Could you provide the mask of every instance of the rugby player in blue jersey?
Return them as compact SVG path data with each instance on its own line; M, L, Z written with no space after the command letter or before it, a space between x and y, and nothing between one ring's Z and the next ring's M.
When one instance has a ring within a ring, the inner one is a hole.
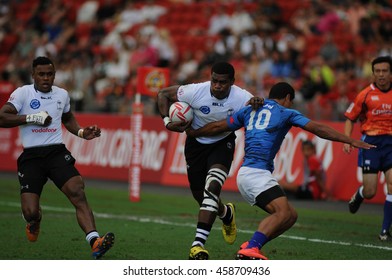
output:
M266 243L280 235L293 226L297 219L297 212L288 201L284 192L272 174L274 167L274 159L286 135L292 126L297 126L322 138L349 144L357 148L369 149L375 146L351 138L326 125L310 120L299 112L290 108L295 97L295 91L292 86L284 82L279 82L272 87L269 94L269 98L265 100L264 106L254 111L249 105L223 120L212 122L197 130L187 129L187 135L191 137L209 136L226 131L233 131L244 127L245 133L245 153L243 163L237 174L237 182L239 190L245 200L250 204L261 208L270 215L261 220L256 231L250 239L242 244L236 256L237 259L268 259L259 251Z

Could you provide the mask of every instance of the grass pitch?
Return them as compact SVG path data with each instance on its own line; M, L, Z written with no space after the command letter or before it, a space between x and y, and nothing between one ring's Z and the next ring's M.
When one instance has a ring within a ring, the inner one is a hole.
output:
M103 257L107 260L183 260L188 258L189 248L194 238L198 207L189 193L167 191L168 187L143 189L140 203L131 203L128 199L128 192L125 188L111 187L111 183L106 181L107 189L93 183L88 184L86 188L87 197L96 217L97 228L101 235L110 230L115 233L116 239L114 247ZM330 208L321 207L328 202L312 202L314 207L295 206L300 216L295 226L281 236L264 246L263 251L271 260L383 260L392 259L392 242L380 242L377 237L382 217L382 205L377 206L375 211L360 211L354 215L338 209L342 202L329 202ZM41 199L43 217L39 239L34 243L28 242L25 236L25 221L21 218L18 181L5 176L0 181L0 232L3 241L0 256L0 260L91 260L90 247L77 223L74 209L65 197L53 184L49 183L45 186ZM225 244L221 234L221 221L217 219L206 245L212 260L232 260L240 245L252 235L260 219L265 216L264 212L239 200L235 202L237 210L237 226L239 230L236 242L232 245ZM226 202L225 193L221 196Z

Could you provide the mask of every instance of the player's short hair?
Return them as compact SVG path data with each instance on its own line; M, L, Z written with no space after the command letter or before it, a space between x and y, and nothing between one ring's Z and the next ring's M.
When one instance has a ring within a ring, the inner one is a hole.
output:
M293 100L295 97L295 91L293 87L289 84L286 82L279 82L275 84L274 84L270 90L269 94L269 98L272 99L282 99L286 98L287 94L290 94L290 100Z
M375 64L384 63L388 63L390 67L390 72L392 69L392 58L389 56L382 56L375 58L372 62L372 72L374 72L374 68Z
M211 74L213 73L227 75L225 74L229 75L230 80L234 80L235 75L235 71L233 66L230 63L221 61L223 62L218 62L213 65L211 69Z
M52 60L47 57L42 56L38 56L40 57L35 58L32 63L32 68L34 69L36 66L41 65L53 65L54 68L54 65L52 61Z

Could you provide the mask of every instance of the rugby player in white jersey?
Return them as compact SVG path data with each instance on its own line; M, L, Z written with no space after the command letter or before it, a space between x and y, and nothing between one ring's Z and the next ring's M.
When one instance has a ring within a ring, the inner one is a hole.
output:
M86 235L86 240L90 244L93 258L99 259L114 245L114 234L109 232L101 237L97 232L94 217L84 191L84 181L75 166L75 159L63 144L62 135L62 123L69 132L86 140L90 140L100 136L101 132L100 128L95 125L81 128L71 111L69 94L66 90L53 85L55 77L55 67L52 61L46 57L37 57L32 64L32 76L34 83L17 88L10 96L9 100L0 110L0 127L7 128L19 126L23 150L17 161L18 176L20 184L21 203L22 213L26 223L26 234L29 241L33 242L37 241L40 230L42 211L40 204L40 197L44 186L49 178L63 192L75 208L76 212L77 222Z
M260 251L261 247L271 240L277 237L293 226L297 219L297 214L294 208L288 201L283 189L279 186L278 182L272 175L274 168L274 159L286 135L292 126L297 126L322 138L351 144L354 147L368 149L375 146L353 139L324 124L312 121L296 110L291 109L295 95L295 90L287 83L281 82L276 84L271 88L268 99L264 100L264 105L257 110L247 107L220 121L210 123L197 130L187 129L188 136L199 137L216 135L226 131L234 131L243 127L245 131L245 154L243 163L237 175L237 181L238 187L244 199L250 204L258 207L270 214L260 221L257 229L251 238L242 244L237 254L237 259L254 259L263 260L267 259Z
M223 204L220 199L221 189L228 175L234 155L236 137L234 132L223 132L217 135L197 138L187 137L184 152L187 165L187 171L188 179L193 196L199 205L198 222L195 237L190 250L189 259L209 259L209 253L204 247L217 215L222 221L222 231L224 239L228 244L234 244L237 233L235 221L235 206L231 203ZM222 119L238 111L249 103L256 108L264 102L262 98L255 97L249 92L234 85L235 77L235 71L232 65L226 62L218 62L211 67L211 81L184 85L177 85L162 89L158 94L158 108L167 129L176 132L182 132L190 125L195 129L202 127L208 123ZM171 103L178 101L186 102L193 108L194 116L192 122L171 122L168 116L169 107Z

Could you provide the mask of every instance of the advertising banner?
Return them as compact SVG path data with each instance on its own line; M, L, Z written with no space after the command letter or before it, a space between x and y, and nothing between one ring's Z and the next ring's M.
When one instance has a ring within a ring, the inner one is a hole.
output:
M129 116L121 116L96 114L78 114L76 116L81 126L96 124L102 128L102 137L89 141L83 140L69 133L63 128L64 142L77 160L77 167L83 176L87 178L122 181L129 182L129 168L132 156L132 134ZM298 128L293 128L287 135L275 160L275 167L274 176L279 180L301 184L303 177L303 158L301 152L301 141L308 139L316 143L317 153L322 160L327 179L327 186L334 199L347 201L362 181L361 171L357 166L357 149L349 156L342 151L343 144L322 139ZM141 137L141 183L153 183L168 186L187 187L186 165L183 153L186 135L182 133L176 133L166 130L160 117L143 116ZM22 150L18 128L6 129L0 128L0 170L7 171L16 171L16 160ZM243 133L240 129L237 133L237 144L235 156L229 176L224 186L224 190L238 191L235 178L242 161L244 146ZM385 199L386 187L384 175L380 174L378 191L375 198L371 199L371 203L383 203ZM326 123L339 131L343 131L344 123ZM359 130L354 130L353 137L360 138Z

